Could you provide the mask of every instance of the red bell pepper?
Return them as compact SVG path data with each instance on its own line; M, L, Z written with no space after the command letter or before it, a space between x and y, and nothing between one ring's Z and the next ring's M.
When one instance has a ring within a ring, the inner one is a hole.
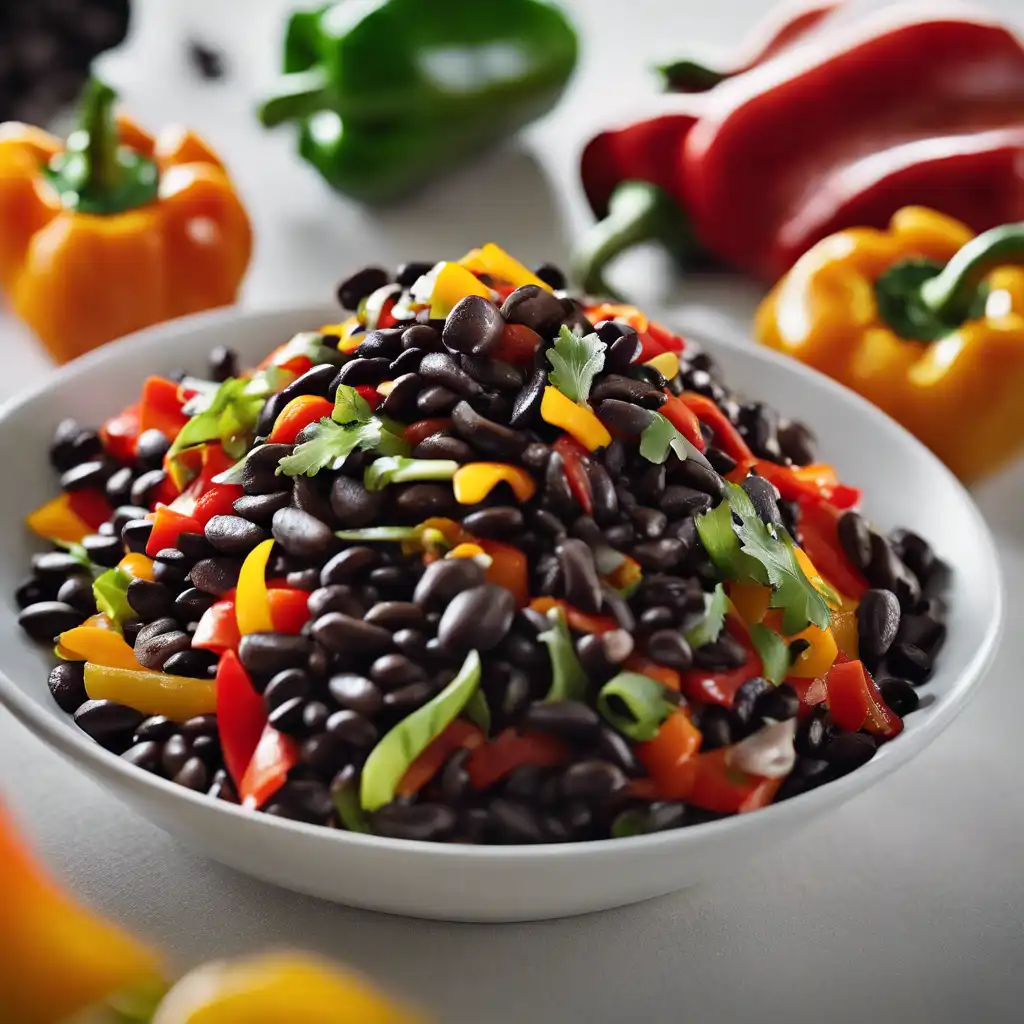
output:
M684 392L681 398L682 403L703 423L714 431L714 445L738 463L735 473L742 473L743 477L757 461L748 444L726 415L712 399L695 392Z
M573 630L583 633L599 635L617 629L619 625L613 617L585 612L560 599L545 596L536 598L529 602L529 607L544 614L553 608L559 608L564 612L567 624Z
M294 444L298 433L308 425L330 417L334 408L333 403L322 397L313 395L300 395L288 402L278 415L268 438L268 443Z
M774 484L783 499L801 501L806 500L825 501L840 511L858 507L863 499L862 490L840 483L833 466L820 464L798 467L787 467L765 460L757 460L756 472Z
M203 529L194 518L175 512L167 506L158 508L150 514L153 525L146 547L146 554L154 558L161 549L176 547L179 535L183 533L203 534Z
M648 772L658 794L662 799L683 800L688 798L693 787L696 774L696 755L702 741L702 734L693 724L688 714L682 710L676 710L665 719L654 738L638 744L635 750L637 756Z
M384 396L374 387L370 385L357 385L355 389L360 396L366 401L372 410L377 408L384 401Z
M113 510L106 498L100 491L93 489L85 489L67 494L67 502L68 508L94 531L111 517Z
M913 204L940 210L979 231L1021 219L1023 208L1018 169L1024 142L1024 47L1011 30L980 13L930 13L927 5L869 12L820 33L815 46L787 47L766 62L702 96L664 95L647 121L597 135L584 150L581 167L584 189L597 216L606 218L582 243L575 259L578 282L591 294L609 293L601 271L624 249L653 238L666 242L680 259L692 261L700 253L766 280L775 280L818 240L853 226L884 227L897 209Z
M659 410L685 438L701 452L706 451L706 443L700 428L700 422L695 412L678 396L671 395Z
M476 749L486 741L484 735L478 727L461 719L456 719L413 761L399 783L396 790L397 796L410 797L417 793L442 769L452 754L461 749Z
M271 617L275 631L297 636L310 617L308 606L309 594L305 591L292 588L271 588L267 591Z
M527 765L549 767L565 763L569 759L570 749L561 739L544 733L529 732L521 734L512 729L506 729L493 740L474 749L467 762L467 770L472 786L478 790L485 790L520 766Z
M448 418L429 418L416 421L408 425L403 432L404 440L414 447L427 438L452 427L452 420Z
M659 664L634 652L624 661L624 667L640 674L645 675L657 681L667 688L680 693L682 685L680 673L676 670Z
M517 324L507 324L504 328L498 345L493 353L493 358L515 365L526 365L530 364L537 349L541 343L541 336L525 325Z
M593 509L592 491L586 469L589 453L581 444L568 434L562 434L551 447L562 458L566 476L570 489L586 515L592 515Z
M528 574L528 561L525 553L514 546L487 539L480 539L475 541L493 561L486 571L486 581L504 587L515 595L517 607L525 607L529 601Z
M903 723L899 716L888 707L872 677L860 660L836 662L825 678L829 711L833 719L840 728L850 731L863 730L890 739L903 730Z
M281 787L287 779L289 771L299 762L300 749L298 743L293 739L280 733L268 724L264 728L238 787L239 796L243 806L250 809L262 807Z
M225 765L237 787L241 785L265 729L267 716L263 699L254 689L250 678L233 650L228 650L222 655L218 664L216 677L218 729Z
M784 681L793 688L800 700L800 706L798 710L798 715L803 718L816 705L825 701L827 696L827 690L824 677L811 678L797 677L789 677Z
M150 376L144 381L139 408L139 433L151 429L159 429L170 441L174 439L188 420L189 417L182 412L183 404L179 397L179 385L169 379L157 376Z
M197 498L192 516L203 528L215 515L234 515L234 502L244 495L244 490L240 485L226 484L212 484Z
M192 647L221 653L237 649L241 637L237 624L234 599L222 599L210 606L202 615L192 638Z
M744 627L733 615L727 619L726 628L730 634L743 643L747 651L747 661L737 669L716 672L695 668L681 674L681 684L684 695L693 700L731 707L737 690L747 680L761 675L762 663Z
M764 807L771 802L782 783L782 779L770 779L744 772L728 763L729 748L719 748L697 756L693 784L687 798L689 803L703 809L720 813L744 813Z
M866 581L847 556L838 539L837 524L842 511L826 502L818 500L800 500L801 513L798 528L800 544L809 559L826 580L843 595L858 600L868 588Z
M392 327L398 323L392 312L396 303L396 298L393 296L388 296L382 304L377 323L377 329L381 330Z

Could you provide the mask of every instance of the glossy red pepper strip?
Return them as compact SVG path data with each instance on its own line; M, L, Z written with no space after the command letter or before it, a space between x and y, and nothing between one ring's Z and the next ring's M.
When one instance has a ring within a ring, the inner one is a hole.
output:
M221 653L236 649L241 639L237 624L234 598L219 600L209 607L203 614L192 637L192 647Z
M159 376L150 376L144 381L139 408L139 433L152 429L160 430L172 442L189 418L182 411L182 403L179 397L179 385L175 382Z
M240 485L226 484L212 484L196 501L192 516L203 528L215 515L234 515L234 502L244 495L244 490Z
M463 749L474 749L485 743L485 736L477 726L461 719L456 719L412 762L399 783L396 792L399 797L411 797L420 791L443 767L454 752Z
M544 733L518 733L512 729L506 729L491 741L474 749L469 758L466 765L471 784L478 790L485 790L517 768L524 765L547 767L563 764L570 758L571 750L561 739Z
M376 388L370 385L357 385L355 389L360 396L366 401L372 410L377 408L384 401L384 396L378 392Z
M825 678L829 711L833 719L840 728L850 731L863 730L890 739L903 730L903 722L886 704L872 677L860 660L835 663Z
M737 429L714 401L708 397L695 392L684 392L681 397L682 401L700 420L714 431L714 445L737 462L737 470L747 467L742 474L758 461Z
M177 547L178 536L183 533L203 534L203 530L197 521L189 516L178 513L167 507L161 507L149 515L154 524L146 544L146 554L153 558L161 549Z
M254 689L250 678L233 650L228 650L220 658L216 674L218 728L225 765L236 786L241 786L265 728L267 716L263 699Z
M848 557L838 539L838 521L843 512L826 501L803 499L799 504L801 513L798 530L801 547L825 580L845 596L859 600L868 588L867 582Z
M670 396L658 411L667 418L682 435L702 453L706 450L706 442L700 428L699 419L692 409L679 397L665 392Z
M299 745L295 740L280 733L268 724L264 728L238 787L241 804L248 809L257 809L265 804L281 787L287 779L288 773L299 761Z
M139 404L127 408L119 414L106 421L102 426L99 433L106 452L120 463L127 464L134 461L136 443L140 430L140 421Z
M586 515L593 515L593 501L590 483L586 468L589 453L581 444L568 434L564 434L552 445L553 449L562 458L566 477L570 489Z
M113 510L106 498L100 491L91 488L67 494L67 507L94 531L110 519Z

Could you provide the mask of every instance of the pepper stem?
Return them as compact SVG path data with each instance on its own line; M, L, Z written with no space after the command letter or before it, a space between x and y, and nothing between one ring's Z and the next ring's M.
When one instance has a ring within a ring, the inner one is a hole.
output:
M699 93L708 91L733 75L728 72L724 72L691 59L686 59L660 65L656 69L663 78L666 91L684 93Z
M632 180L618 184L609 201L607 216L596 224L582 237L573 254L573 275L587 294L621 298L604 277L604 270L617 256L639 244L649 241L660 241L681 265L694 253L695 243L692 231L677 203L663 189L648 182Z
M876 281L875 290L879 315L896 333L907 339L930 342L946 337L968 320L983 316L988 292L984 280L997 267L1009 264L1024 265L1024 223L1015 223L992 229L976 237L961 248L945 266L930 260L906 260L892 266Z
M112 88L99 80L91 79L87 85L82 101L77 130L68 138L67 151L81 151L85 159L85 175L80 189L95 194L104 194L114 191L120 178L120 169L117 158L119 135L114 112L114 106L117 96Z
M274 95L263 102L256 111L263 127L272 128L286 121L310 116L330 106L329 80L323 67L317 66L304 71L287 73L281 77Z

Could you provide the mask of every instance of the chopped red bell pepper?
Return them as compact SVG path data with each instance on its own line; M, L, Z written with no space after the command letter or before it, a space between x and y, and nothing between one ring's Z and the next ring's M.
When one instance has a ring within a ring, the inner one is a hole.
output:
M134 461L137 438L141 431L139 405L137 404L127 408L104 423L99 432L104 447L108 454L120 463L129 464Z
M219 600L209 607L202 615L192 638L192 647L221 653L237 649L241 637L237 624L234 598Z
M891 738L903 730L903 721L887 705L873 679L861 661L855 660L835 664L825 678L829 711L833 719L840 728L850 731L865 730L875 735Z
M825 501L803 499L799 503L801 513L798 528L800 544L807 556L824 579L845 596L858 600L868 588L867 582L846 554L838 539L838 521L843 512Z
M298 433L308 425L330 417L334 408L333 403L322 397L313 395L302 395L294 398L286 404L279 414L268 437L269 443L294 444Z
M264 728L238 787L240 801L245 808L254 809L261 807L278 791L287 779L289 771L299 762L300 750L298 743L293 739L280 733L268 724Z
M241 786L265 728L267 716L263 699L255 690L247 673L233 650L228 650L220 658L216 676L218 729L225 765L235 784Z
M706 442L700 428L700 421L692 409L679 396L671 395L658 411L667 418L682 435L701 452L706 451Z
M204 530L194 518L172 511L168 506L158 508L150 514L153 525L146 547L146 554L153 558L162 549L176 547L179 535L183 533L203 534Z
M529 602L529 607L544 614L553 608L560 608L564 612L567 624L572 629L578 632L599 635L617 629L618 625L615 619L609 616L585 612L562 600L545 596L536 598Z
M515 365L529 365L542 340L540 335L527 326L520 324L507 324L504 328L498 345L493 353L493 358Z
M684 392L681 397L683 402L697 417L703 423L714 431L714 445L737 462L737 470L743 470L743 477L757 461L747 443L737 429L714 401L708 397L695 392Z
M105 496L98 490L90 488L68 493L67 498L68 508L94 531L110 519L113 511Z
M467 763L467 770L472 786L480 791L488 788L517 768L524 765L549 767L565 763L570 757L571 750L561 739L544 733L530 732L520 734L513 729L506 729L493 740L474 749Z
M660 347L661 351L680 352L685 348L685 342L682 337L674 333L655 321L650 321L644 334L649 335L652 340Z
M271 618L276 632L297 635L310 617L308 606L309 594L305 591L292 588L268 588L268 596Z
M384 401L384 396L374 387L370 385L358 385L354 388L360 396L366 401L372 410L377 408Z
M377 329L381 330L392 327L398 323L392 312L396 304L396 300L395 296L388 296L382 303L377 323Z
M825 502L842 511L859 506L862 499L862 491L839 482L835 469L831 465L818 464L801 467L785 467L767 460L758 460L755 468L758 474L771 482L779 491L781 497L786 500Z
M408 425L403 432L403 437L413 448L427 438L452 427L452 420L448 418L429 418L416 421Z
M692 787L687 798L689 803L706 810L722 813L744 813L764 807L770 803L781 785L782 779L770 779L748 773L728 764L728 748L719 748L695 757L696 768Z
M183 404L179 396L179 385L175 382L159 376L150 376L144 381L139 408L139 433L152 429L160 430L172 442L189 418L182 410Z
M215 515L234 515L233 503L245 494L241 485L227 484L212 484L200 495L196 501L192 516L203 528Z
M566 476L570 489L586 515L593 515L593 502L591 486L586 469L589 453L574 437L564 433L553 445L553 449L562 458Z
M786 683L792 687L800 700L800 706L798 710L798 717L805 717L815 705L822 703L826 700L827 692L824 676L815 678L790 677L786 679Z
M493 561L486 571L486 581L504 587L515 595L517 607L525 607L529 601L528 576L528 561L525 553L514 546L487 539L480 539L475 541Z
M661 799L684 800L688 798L693 787L696 774L696 755L702 741L702 734L693 724L688 714L680 709L671 713L661 725L657 734L653 739L638 744L635 749L636 755L646 768Z
M461 719L454 719L440 734L411 764L399 783L396 790L397 795L403 797L411 797L420 791L443 767L454 752L463 749L476 749L485 743L485 736L477 726Z

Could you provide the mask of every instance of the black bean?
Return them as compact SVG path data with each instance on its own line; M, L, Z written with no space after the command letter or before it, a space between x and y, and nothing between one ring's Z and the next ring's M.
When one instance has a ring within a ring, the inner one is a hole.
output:
M440 334L430 326L417 324L406 328L402 333L402 346L405 351L417 350L422 354L433 351L443 351L443 346Z
M162 743L182 730L179 724L164 716L158 716L146 717L136 729L133 735L133 742L137 744L146 741L153 741Z
M281 490L282 478L276 475L277 465L283 457L290 455L293 449L290 444L262 444L252 449L246 459L242 469L242 486L246 495L269 495Z
M458 820L455 811L445 805L424 803L409 805L394 803L381 809L371 816L371 827L375 834L391 838L420 841L441 841L454 831Z
M890 709L902 718L918 709L920 703L920 699L912 684L905 679L895 678L889 678L879 682L879 689L883 699Z
M664 392L645 381L609 372L591 390L590 401L596 404L608 399L631 403L655 411L668 400Z
M133 646L139 632L143 626L142 620L138 619L126 619L121 623L123 636L126 642L131 646Z
M52 579L41 579L33 576L22 581L15 590L15 598L18 608L22 610L31 605L43 601L56 599L60 588L64 581L58 578ZM73 577L77 578L83 578L89 583L88 577Z
M523 515L519 508L512 506L496 506L472 513L463 519L463 527L475 536L492 539L507 539L521 531L524 526Z
M762 403L750 403L742 406L740 412L739 425L755 455L767 459L778 460L781 456L777 435L778 423L778 416L773 409Z
M123 753L131 745L133 734L143 720L145 716L132 708L109 700L88 700L77 709L74 715L74 722L95 741L105 748L117 754Z
M222 383L230 378L237 376L238 370L238 362L237 353L232 349L226 346L218 345L211 350L208 361L211 379L218 383Z
M740 486L749 497L759 518L768 525L782 526L782 518L777 501L777 492L773 484L760 476L750 476L743 480Z
M772 689L763 693L756 699L753 710L752 720L756 723L769 719L779 722L788 720L796 716L800 706L800 700L794 688L785 682Z
M630 511L630 520L637 536L643 540L656 540L663 536L667 528L668 520L666 514L651 508L637 507Z
M541 818L537 811L522 803L498 797L491 802L489 811L497 836L501 842L508 844L538 844L547 841L547 836Z
M72 575L79 575L85 571L81 563L68 552L60 551L49 551L33 555L31 559L32 570L39 579L49 581L61 581Z
M379 738L378 730L367 717L350 707L333 713L326 722L326 731L336 739L358 750L371 750Z
M422 668L403 654L393 652L381 656L374 661L369 670L370 679L381 689L385 691L395 690L425 680L426 674Z
M189 649L191 645L190 636L178 628L177 621L169 616L158 620L141 629L135 641L134 648L135 657L144 667L154 670L161 670L164 664L172 655Z
M339 474L334 479L331 490L330 504L339 526L344 529L357 529L368 525L374 521L383 505L384 497L383 492L369 492L357 481L349 477Z
M154 492L166 480L166 472L162 469L154 469L143 473L133 481L129 493L130 502L134 505L147 507L152 504Z
M816 457L816 437L807 425L799 421L785 421L778 426L777 440L782 455L787 458L794 464L800 466L808 465L814 462Z
M368 719L374 718L380 711L383 705L383 696L379 688L370 680L362 676L350 673L332 676L328 685L331 696L341 707L358 713Z
M327 786L318 779L290 779L277 794L276 799L282 802L302 820L313 823L325 823L333 811L333 804Z
M241 563L238 559L224 556L219 556L198 561L193 567L188 575L189 580L198 589L218 597L237 586Z
M934 662L931 654L912 644L897 642L892 647L888 653L886 664L890 670L899 676L905 678L915 685L920 685L929 679L934 669Z
M163 671L169 674L188 678L211 679L217 663L217 656L212 652L199 649L190 649L173 654L163 663Z
M68 578L61 584L56 596L57 601L71 606L86 616L94 615L97 609L91 577L76 574Z
M784 780L776 794L774 802L781 802L808 791L828 781L831 773L829 762L816 757L803 756L797 758L794 768Z
M864 571L866 577L873 587L889 590L895 594L902 609L909 610L917 604L921 595L919 582L899 558L886 538L876 531L870 531L871 558Z
M263 699L268 711L272 711L286 702L297 698L304 700L311 696L312 689L309 677L303 669L295 667L283 670L273 675L263 692Z
M358 271L340 283L337 290L337 297L340 304L343 308L354 312L358 309L360 302L374 292L388 284L390 280L388 273L380 267L369 266Z
M520 459L523 466L536 472L542 472L546 470L553 450L541 442L530 442L523 450Z
M326 586L354 581L379 562L379 554L375 549L364 546L355 546L341 551L327 562L321 571L321 585Z
M365 385L371 385L375 386L389 377L391 359L387 357L377 357L371 358L357 357L343 365L337 373L331 386L331 391L336 392L340 386L355 387Z
M818 757L829 739L829 725L830 719L825 704L819 704L812 708L809 715L800 723L795 738L795 748L799 756Z
M570 800L580 800L589 802L605 800L626 786L629 780L625 773L616 765L604 760L594 759L575 762L566 769L562 776L561 785L563 795Z
M560 301L547 290L539 286L528 284L515 289L505 300L501 308L501 314L505 322L512 324L520 324L529 328L543 337L551 337L557 330L565 315L565 311Z
M74 607L59 601L42 601L30 605L19 613L18 623L33 640L46 643L53 642L59 634L77 626L83 621L84 615Z
M675 537L662 537L661 539L642 542L634 546L631 553L643 569L665 569L677 565L683 558L687 552L686 546L683 541Z
M442 559L432 563L426 568L417 585L413 597L414 602L427 610L445 608L460 592L479 587L484 581L484 570L471 559Z
M486 583L467 590L463 590L454 597L445 609L438 626L438 638L444 647L453 651L490 650L497 646L509 631L516 611L515 599L511 592L501 586Z
M391 633L384 628L338 612L329 612L313 621L312 636L329 651L333 653L362 654L369 655L385 653L392 647Z
M433 352L424 356L418 369L418 375L427 385L418 400L418 407L427 414L436 414L448 406L444 404L443 396L437 396L436 402L431 402L429 409L423 404L428 401L425 397L432 387L439 387L461 398L477 398L483 393L482 386L460 367L449 353Z
M876 662L886 654L896 637L900 624L900 605L895 595L890 590L870 589L863 594L858 609L858 653L872 662Z
M188 588L180 593L174 600L174 612L164 614L174 614L184 623L198 622L207 609L212 606L216 599L214 595L208 594L195 588Z
M543 263L534 270L534 275L555 290L564 290L567 286L567 280L565 275L559 267L549 263Z
M272 531L274 539L289 554L303 558L309 558L323 555L333 546L335 539L330 527L309 513L296 508L284 508L275 513L272 523Z
M704 454L712 469L717 473L723 476L731 472L736 468L737 464L736 460L714 445L710 445L707 449Z
M88 698L84 682L84 662L61 661L51 670L48 680L48 688L54 700L61 709L70 714L75 712Z
M630 436L640 436L643 432L653 421L654 415L651 411L634 404L617 399L609 398L596 405L594 410L603 423Z
M411 712L421 706L435 694L437 688L429 682L417 682L385 694L383 700L385 707L394 711L399 711L405 713Z
M733 728L738 732L745 735L754 720L754 709L758 698L772 689L772 684L762 677L755 677L744 682L737 690L734 696L731 710Z
M389 367L389 372L391 379L396 380L400 377L409 374L415 374L426 351L418 348L408 348L401 352L391 363Z
M610 341L605 358L605 369L607 373L623 374L627 372L632 364L639 358L642 351L642 342L635 330L629 330ZM605 334L610 334L611 330L605 329ZM615 325L623 328L627 325Z
M694 661L701 668L712 671L727 671L741 667L747 659L747 653L742 644L729 634L723 633L713 643L701 645L694 653Z
M104 459L96 459L91 461L79 463L63 473L60 478L60 488L67 493L77 492L90 489L103 490L107 481L113 470L113 465Z
M547 464L544 481L544 499L554 512L564 520L572 520L580 513L580 507L569 485L563 460L557 452L551 452Z
M269 711L268 724L278 731L286 735L298 738L304 736L307 732L303 718L306 702L305 698L295 697L283 701Z
M556 546L555 553L561 562L566 598L569 603L587 612L599 612L602 596L601 584L591 548L581 540L573 538L562 539Z
M158 619L176 615L178 610L175 603L175 598L169 589L161 583L135 578L129 584L126 591L126 599L133 610L144 620Z
M242 637L238 650L239 657L247 671L266 677L270 677L288 668L295 668L303 666L313 649L312 641L307 637L286 635L277 633L252 633Z
M202 736L218 737L218 726L216 714L202 714L190 718L183 722L181 729L182 733L190 739L195 740Z
M710 495L696 489L680 485L667 486L659 500L659 505L663 512L671 518L683 518L702 514L711 508L712 502Z
M416 372L405 372L398 376L394 377L391 388L380 407L380 412L384 415L393 419L402 420L412 420L418 396L422 388L422 380Z
M475 380L486 387L504 391L517 391L523 387L526 377L523 369L503 361L488 357L465 355L460 356L461 367Z
M651 634L646 640L646 652L651 659L659 663L680 671L686 671L692 666L695 656L684 636L676 629L662 629ZM697 654L698 658L702 649L698 649Z
M442 333L442 339L449 350L477 355L486 355L498 345L506 322L497 307L484 297L470 295L460 300L447 316Z
M95 459L103 450L102 444L96 432L84 429L73 419L65 419L58 424L49 448L49 459L54 469L59 472L64 472L84 461Z
M259 526L269 527L272 521L273 516L278 510L289 506L291 501L291 490L276 490L268 493L244 495L236 500L233 504L233 509L237 515ZM275 478L275 485L281 481Z
M877 744L873 738L863 733L844 733L832 739L825 748L823 755L831 767L832 774L837 777L847 774L867 763L876 754Z
M896 640L898 642L912 645L934 657L945 642L947 634L947 628L944 622L929 613L906 615L902 616Z
M683 483L716 499L720 499L724 494L724 483L720 475L708 466L704 465L695 458L691 457L682 462L675 462L674 467L673 483Z
M460 400L459 395L445 387L438 385L433 385L423 389L417 398L417 411L424 416L430 417L446 415Z
M162 745L155 741L143 741L132 746L121 755L122 759L145 771L157 773L161 770Z
M422 608L416 603L404 601L384 601L376 604L365 614L365 621L385 628L393 632L405 628L419 628L423 626L425 621L425 616Z
M579 701L557 701L553 702L535 702L528 707L524 716L524 724L528 727L563 736L568 739L585 741L592 740L597 736L602 720L594 709Z
M872 558L872 537L866 520L858 513L854 511L847 511L839 519L837 525L838 539L844 551L856 568L862 572L866 570Z
M312 592L308 598L307 605L311 616L315 619L331 611L337 611L356 617L360 617L364 610L362 603L356 595L352 587L341 584L335 584L325 587L320 587Z
M697 718L697 723L703 737L701 749L706 751L728 746L732 743L732 728L730 714L728 710L718 705L710 704L701 710Z
M189 757L173 777L175 783L197 792L206 792L210 784L209 772L203 761L198 757Z
M205 538L217 551L229 555L245 555L267 537L267 532L247 519L237 515L215 515L208 520L204 529Z
M203 534L183 532L178 536L177 546L189 564L216 554L215 550L208 542Z
M513 461L518 459L528 443L527 438L521 433L488 419L481 415L466 402L460 402L452 411L453 426L457 433L475 449L485 455L494 459Z
M122 467L114 472L107 480L104 488L107 499L114 506L126 504L130 498L131 490L135 477L134 470L130 467Z
M512 407L510 418L510 426L521 429L527 427L534 423L539 415L544 392L547 382L547 371L542 368L537 368L532 373L530 377L515 397Z
M137 439L135 456L137 464L143 469L150 470L162 468L164 457L170 447L170 440L160 429L150 428L141 433Z

